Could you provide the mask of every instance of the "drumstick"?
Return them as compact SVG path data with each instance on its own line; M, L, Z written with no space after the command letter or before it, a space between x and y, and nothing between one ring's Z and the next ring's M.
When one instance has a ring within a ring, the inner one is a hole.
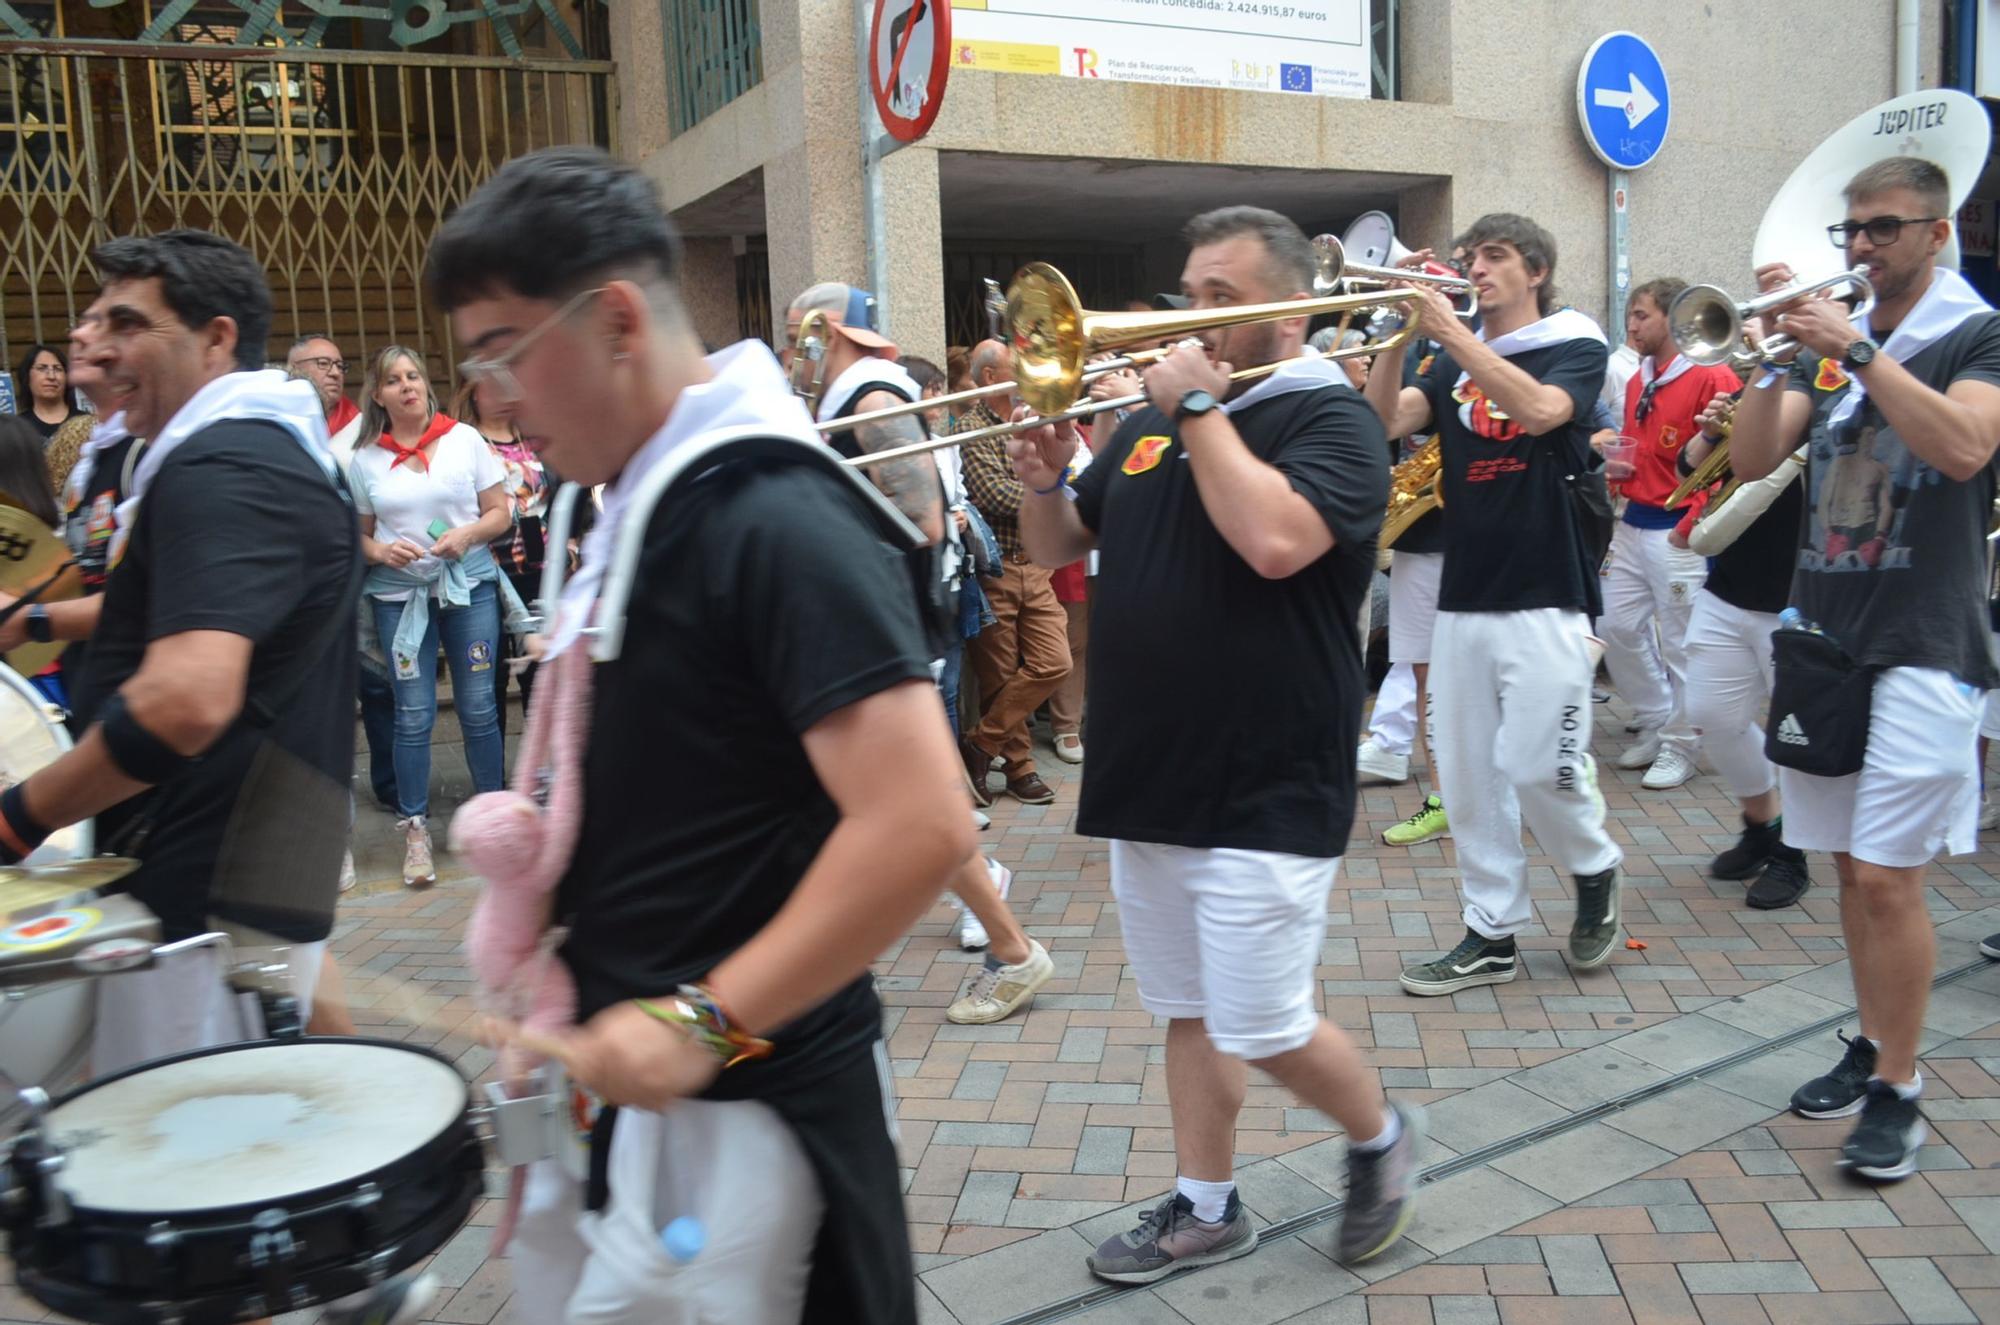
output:
M390 1014L417 1027L445 1034L467 1034L467 1017L445 1011L448 1001L409 980L386 974L379 974L368 978L377 984L364 987L365 992L382 995L393 1005L385 1008ZM567 1070L571 1063L570 1045L560 1037L523 1028L516 1019L487 1016L489 1022L507 1027L507 1042L512 1047L556 1061ZM474 1014L472 1021L487 1014Z

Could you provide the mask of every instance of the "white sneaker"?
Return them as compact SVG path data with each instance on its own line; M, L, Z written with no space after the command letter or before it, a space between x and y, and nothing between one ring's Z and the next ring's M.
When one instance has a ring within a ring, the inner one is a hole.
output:
M978 951L987 948L990 943L990 937L982 922L962 900L958 903L962 909L958 922L959 945L963 951Z
M1644 788L1657 790L1677 787L1689 780L1696 772L1695 764L1686 751L1676 744L1665 742L1641 781Z
M356 884L356 869L352 851L348 850L344 854L339 879L339 891L343 893L351 890Z
M972 819L976 829L983 832L991 826L991 820L989 815L977 807L973 807L971 811Z
M1648 768L1660 755L1664 743L1658 729L1652 729L1643 732L1635 743L1624 748L1617 757L1617 766L1623 769L1635 769Z
M1071 733L1064 733L1055 735L1053 743L1054 752L1059 760L1072 765L1081 764L1084 758L1083 745L1079 734Z
M1053 963L1042 944L1030 938L1030 953L1027 959L1017 964L982 968L973 975L960 998L948 1008L946 1016L953 1024L988 1024L1002 1020L1023 1006L1053 974Z
M1978 829L1982 831L1990 831L2000 827L2000 805L1990 796L1982 797L1982 805L1978 821Z
M432 844L425 815L398 820L398 826L404 830L406 841L406 852L403 874L404 886L413 889L426 889L436 883Z
M1357 749L1356 768L1362 785L1381 784L1402 784L1409 778L1409 756L1392 753L1383 748L1371 736L1362 741Z

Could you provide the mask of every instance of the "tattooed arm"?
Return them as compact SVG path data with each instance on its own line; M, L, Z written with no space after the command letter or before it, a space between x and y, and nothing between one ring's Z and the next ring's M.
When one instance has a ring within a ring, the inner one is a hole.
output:
M933 545L945 536L945 503L942 482L935 459L927 453L865 468L866 475ZM854 439L862 453L873 453L924 441L928 435L919 415L913 414L862 425L852 431ZM866 412L903 403L889 392L875 391L855 402L855 413Z

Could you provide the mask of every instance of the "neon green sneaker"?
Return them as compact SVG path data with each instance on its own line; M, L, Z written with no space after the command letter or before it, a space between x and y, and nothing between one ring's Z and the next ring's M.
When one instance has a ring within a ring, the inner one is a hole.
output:
M1434 794L1426 798L1423 806L1412 816L1384 831L1381 838L1389 846L1409 847L1450 835L1450 831L1444 805L1440 797Z

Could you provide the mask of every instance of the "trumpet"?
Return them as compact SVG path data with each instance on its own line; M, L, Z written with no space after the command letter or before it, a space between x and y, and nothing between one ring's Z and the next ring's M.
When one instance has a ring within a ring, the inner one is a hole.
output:
M1089 364L1088 359L1099 352L1165 340L1181 341L1199 332L1271 321L1398 307L1405 315L1405 324L1383 340L1313 356L1335 361L1381 353L1405 343L1421 325L1421 305L1414 290L1346 294L1223 308L1135 312L1107 312L1084 309L1070 282L1055 267L1035 262L1021 269L1009 289L1007 317L1011 332L1016 392L1037 417L851 457L845 462L862 468L986 439L1013 435L1045 424L1076 421L1101 413L1142 405L1148 397L1142 392L1102 401L1078 400L1086 380L1123 364ZM1288 359L1234 371L1231 381L1255 380L1296 361ZM1131 360L1158 358L1176 346L1127 356ZM937 408L939 398L921 402L923 408Z
M1393 290L1407 284L1428 286L1454 300L1465 300L1464 306L1454 311L1462 319L1476 314L1475 296L1471 282L1462 276L1418 268L1385 267L1353 262L1347 259L1343 240L1331 234L1322 234L1312 239L1317 269L1314 284L1315 293L1324 295L1345 292Z
M1671 337L1682 354L1697 364L1712 365L1730 362L1739 367L1752 367L1797 349L1794 339L1782 336L1767 337L1757 346L1749 345L1744 328L1749 320L1802 297L1849 284L1859 301L1852 315L1865 316L1875 305L1874 291L1861 264L1852 269L1815 281L1800 281L1744 301L1733 301L1727 293L1713 285L1691 285L1675 298L1668 311Z

